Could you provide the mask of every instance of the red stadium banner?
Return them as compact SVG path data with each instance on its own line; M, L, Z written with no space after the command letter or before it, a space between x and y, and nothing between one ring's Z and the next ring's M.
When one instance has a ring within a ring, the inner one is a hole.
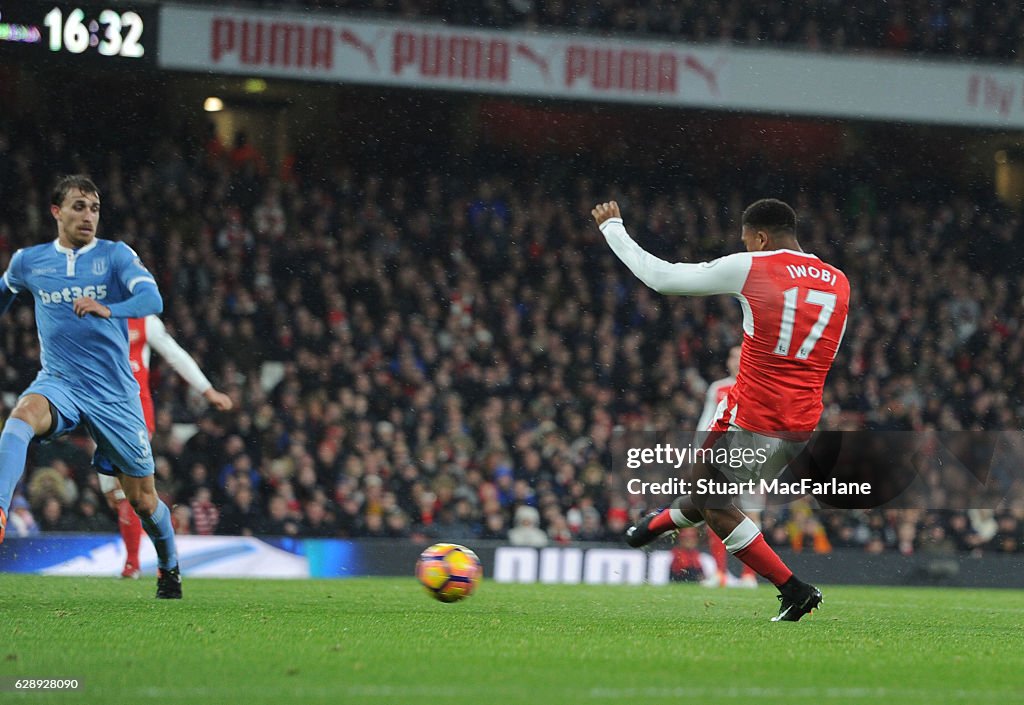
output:
M167 69L345 83L357 83L557 98L625 102L755 112L964 125L1024 127L1024 78L1019 71L995 66L737 48L726 46L626 40L590 35L478 30L426 23L362 21L336 15L172 6L161 7L158 64Z

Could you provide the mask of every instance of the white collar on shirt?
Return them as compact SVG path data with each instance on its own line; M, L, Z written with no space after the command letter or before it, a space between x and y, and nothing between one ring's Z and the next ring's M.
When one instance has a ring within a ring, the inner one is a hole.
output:
M54 246L57 251L63 254L68 255L80 256L86 253L95 247L98 243L98 239L94 238L89 244L77 250L60 245L58 239L53 240Z

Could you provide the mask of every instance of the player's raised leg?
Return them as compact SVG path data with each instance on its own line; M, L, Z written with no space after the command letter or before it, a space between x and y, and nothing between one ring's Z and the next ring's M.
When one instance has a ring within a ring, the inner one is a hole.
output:
M628 545L635 548L643 547L652 542L662 535L683 528L701 526L704 522L703 516L689 496L676 497L670 506L652 511L643 517L634 525L628 528L625 533L625 539Z
M677 498L667 507L655 510L642 517L635 525L628 528L625 533L625 538L628 545L635 548L642 547L652 542L662 535L683 528L698 527L704 524L704 516L691 497L686 495ZM716 427L706 433L702 433L700 441L702 449L714 447L722 438L723 431Z
M6 525L7 513L13 497L14 490L24 471L29 444L35 436L46 434L51 430L52 418L49 401L40 394L30 393L20 399L4 425L0 438L0 543L4 538Z

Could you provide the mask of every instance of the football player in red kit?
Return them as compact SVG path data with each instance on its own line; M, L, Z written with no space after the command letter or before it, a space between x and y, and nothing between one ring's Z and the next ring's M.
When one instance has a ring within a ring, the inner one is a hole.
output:
M150 388L149 376L151 349L161 355L188 384L202 394L213 407L223 411L230 410L233 405L231 398L214 388L192 357L168 334L162 321L155 314L141 318L129 319L128 323L130 367L139 385L145 421L150 437L155 429L154 406ZM109 505L118 514L118 526L126 547L126 560L121 577L134 578L139 577L139 550L142 528L139 518L127 501L116 477L99 473L100 486Z
M762 199L750 205L743 213L741 235L746 251L699 264L666 262L645 251L628 236L616 201L597 205L591 212L610 247L638 278L660 294L702 296L728 294L738 298L744 317L739 373L717 415L705 447L727 448L731 458L736 450L757 449L757 460L739 470L698 461L694 466L694 480L712 480L722 486L724 480L770 479L778 475L805 446L821 415L823 385L845 332L850 292L848 279L839 269L802 250L796 238L796 214L790 206L777 199ZM709 491L676 498L670 507L649 514L628 530L625 539L634 548L648 544L664 532L705 523L722 539L728 551L778 588L781 607L773 621L796 621L822 603L821 591L797 578L765 541L756 525L737 506L734 495Z

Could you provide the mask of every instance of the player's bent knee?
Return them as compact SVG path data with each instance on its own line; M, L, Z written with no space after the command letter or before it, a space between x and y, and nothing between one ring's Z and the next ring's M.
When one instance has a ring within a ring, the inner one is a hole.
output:
M49 401L43 396L36 394L29 394L20 399L11 413L11 418L16 418L29 425L37 436L49 432L52 420Z
M155 512L159 502L152 476L144 478L134 478L122 474L121 484L127 499L137 514L141 517L148 517Z
M142 494L144 495L130 496L127 499L138 516L142 517L149 517L156 511L158 499L156 495Z

